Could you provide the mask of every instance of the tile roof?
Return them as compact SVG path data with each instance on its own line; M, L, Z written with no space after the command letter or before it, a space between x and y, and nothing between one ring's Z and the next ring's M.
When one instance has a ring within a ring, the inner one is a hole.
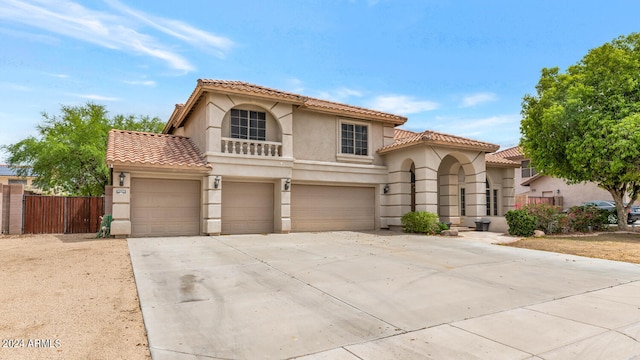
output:
M521 166L522 165L518 162L514 161L504 158L496 156L494 152L493 154L490 153L486 154L485 155L485 160L486 164L501 167L512 167L516 168Z
M394 143L386 146L378 150L379 153L383 153L406 147L412 146L420 143L424 143L436 145L441 145L469 149L481 150L489 152L496 151L499 147L498 145L447 134L437 132L428 130L419 133L401 129L394 129Z
M109 132L106 159L108 165L138 165L156 167L190 169L208 171L210 167L198 148L190 138L179 136L120 130L113 129Z
M524 154L520 146L513 146L515 147L508 148L494 153L495 156L507 159L511 159L520 158L524 157Z
M199 79L194 90L185 104L178 104L164 129L165 134L173 128L179 127L183 121L187 118L191 110L198 102L203 93L207 91L215 91L228 94L235 94L273 100L290 103L311 110L339 115L348 116L371 120L387 122L397 125L403 124L407 121L406 117L365 108L319 99L239 81L204 79Z

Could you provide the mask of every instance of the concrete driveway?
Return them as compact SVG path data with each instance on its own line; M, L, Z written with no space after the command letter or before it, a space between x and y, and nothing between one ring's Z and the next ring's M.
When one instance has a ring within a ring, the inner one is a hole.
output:
M128 243L153 359L350 359L640 359L640 265L490 245L486 239L444 238L381 232L376 233L333 232L273 235L129 239Z

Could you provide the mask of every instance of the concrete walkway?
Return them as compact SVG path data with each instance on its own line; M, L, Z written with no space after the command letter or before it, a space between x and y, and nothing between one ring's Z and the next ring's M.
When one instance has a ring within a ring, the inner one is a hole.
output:
M491 245L493 234L468 233L456 239L380 232L376 233L333 232L306 234L132 239L128 241L152 356L155 360L168 359L384 359L640 359L640 265Z

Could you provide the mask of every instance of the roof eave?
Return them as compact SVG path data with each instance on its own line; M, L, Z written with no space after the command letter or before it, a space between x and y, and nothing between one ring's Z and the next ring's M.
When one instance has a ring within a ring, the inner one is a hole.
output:
M424 139L419 141L396 146L385 149L383 148L377 151L379 154L383 154L394 151L411 147L416 146L423 144L429 146L442 146L446 147L466 150L470 150L481 151L488 153L497 151L495 150L500 147L497 145L485 146L469 145L446 142L434 140L428 140Z
M204 165L200 166L178 165L158 164L152 164L137 162L131 162L111 161L107 160L107 164L109 168L119 167L119 169L126 170L136 171L145 170L156 170L168 172L178 172L203 173L208 173L212 168L211 164Z
M199 82L194 90L178 115L175 119L170 118L163 130L163 134L168 134L171 129L179 128L183 124L187 117L191 112L192 109L199 100L203 93L202 85Z
M361 112L333 109L320 106L316 106L308 104L303 104L301 108L323 113L340 116L358 119L368 120L387 123L397 126L404 124L408 119L403 117L397 116L386 116L371 114L361 113Z

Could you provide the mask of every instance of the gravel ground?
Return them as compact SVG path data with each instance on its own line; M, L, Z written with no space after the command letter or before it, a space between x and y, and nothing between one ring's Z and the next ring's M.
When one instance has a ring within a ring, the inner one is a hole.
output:
M0 359L151 359L131 266L126 239L94 239L92 234L0 236L0 305Z

